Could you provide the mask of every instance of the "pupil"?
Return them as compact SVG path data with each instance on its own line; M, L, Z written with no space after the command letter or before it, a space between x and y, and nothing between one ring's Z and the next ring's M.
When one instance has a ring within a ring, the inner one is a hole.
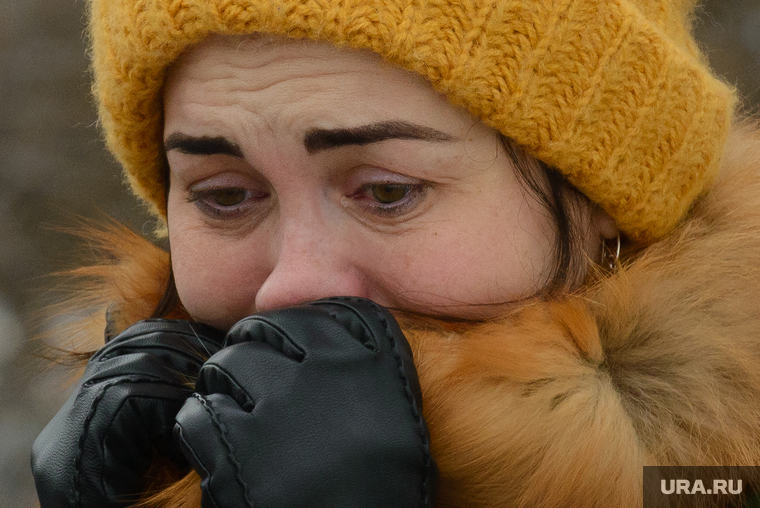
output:
M222 206L233 206L242 202L245 198L246 191L243 189L222 189L214 192L213 200L216 204Z
M404 198L409 192L411 186L407 185L391 184L383 184L374 186L373 185L372 192L373 197L381 204L388 204L396 202Z

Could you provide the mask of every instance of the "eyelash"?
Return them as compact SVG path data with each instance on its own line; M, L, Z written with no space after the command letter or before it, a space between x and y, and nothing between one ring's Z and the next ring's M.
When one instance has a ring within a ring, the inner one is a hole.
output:
M373 182L362 185L355 194L349 197L356 199L366 198L367 201L372 201L374 204L367 205L372 211L375 214L382 217L391 218L400 216L404 214L415 206L425 194L428 188L426 184L419 183L415 184L409 183L385 182ZM379 202L378 196L372 196L373 191L383 187L390 188L404 188L404 195L398 199L388 203Z
M252 192L244 188L234 187L224 187L199 190L191 190L188 198L188 202L192 203L208 216L217 219L233 219L245 213L250 206L249 202L252 197ZM213 203L215 197L218 198L220 193L227 192L237 192L237 190L244 193L243 199L238 203L231 205L222 205ZM269 195L262 194L259 199L265 198Z
M426 183L371 182L363 185L353 194L346 197L353 200L370 202L365 205L374 215L385 218L393 218L403 215L415 206L424 196L429 187ZM265 199L270 195L263 193L255 198L250 190L238 187L221 187L201 190L190 190L188 202L193 203L204 214L214 219L231 220L245 214L251 206L251 199ZM384 187L388 191L402 189L404 193L400 198L383 204L374 192ZM224 192L228 193L243 192L243 197L239 202L231 205L223 205L214 202Z

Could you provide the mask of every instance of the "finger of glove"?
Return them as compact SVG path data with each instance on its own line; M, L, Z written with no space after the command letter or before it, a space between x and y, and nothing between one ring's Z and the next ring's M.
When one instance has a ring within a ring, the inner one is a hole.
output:
M307 304L332 310L333 315L349 329L356 328L355 320L360 319L375 339L378 350L378 358L388 360L390 356L395 360L398 374L407 395L423 446L426 473L423 488L424 506L432 505L437 487L437 466L430 454L429 431L425 420L422 415L422 394L411 348L407 340L394 317L388 310L367 299L355 297L330 297Z
M193 386L203 361L199 359L164 351L158 351L154 349L147 350L136 350L132 353L109 358L98 358L89 362L82 379L82 386L86 388L94 385L107 383L114 379L132 376L138 376L150 378L157 382L172 384Z
M420 413L422 409L422 400L421 389L413 358L413 354L410 346L394 317L387 309L367 299L355 297L332 297L308 303L308 305L318 307L330 312L332 316L350 330L364 329L370 336L375 347L381 355L389 354L397 361L399 372L408 388Z
M295 361L313 361L326 357L333 360L365 357L373 353L373 349L368 349L364 343L372 343L371 334L358 318L350 329L333 314L332 310L313 306L303 306L283 309L250 316L238 322L230 329L225 340L225 346L254 341L264 342Z
M297 381L300 363L287 356L267 343L254 341L241 343L226 347L210 358L201 368L196 385L196 391L204 395L219 393L230 395L242 409L250 412L266 398L277 399Z
M253 508L253 491L247 482L236 440L242 436L234 430L246 427L239 422L253 418L231 398L222 394L214 394L206 396L196 393L187 400L177 415L174 433L180 447L186 458L202 479L202 508L246 507ZM255 448L250 442L245 444L249 450Z
M183 465L185 460L170 438L174 416L190 391L181 387L158 384L147 378L132 376L85 388L73 395L45 428L34 443L32 454L32 467L42 508L66 506L113 506L131 497L133 502L144 488L142 474L147 470L156 451Z
M175 415L192 392L189 388L150 383L133 384L119 406L103 441L106 464L122 464L133 468L137 471L143 471L149 467L154 451L162 456L180 464L184 464L183 456L172 440Z
M194 331L197 325L182 321L155 320L141 322L129 328L96 353L90 360L84 375L85 383L98 381L117 376L134 374L141 375L151 375L168 381L194 383L198 370L205 360L220 349L221 332L205 327L205 331L216 331L216 336L211 339Z
M208 325L201 323L180 319L152 318L138 321L110 339L109 343L122 337L129 337L152 332L167 332L188 333L192 335L196 335L207 341L214 343L219 347L223 341L225 332Z
M258 341L266 343L286 356L305 363L320 363L323 367L319 369L326 374L325 365L329 364L336 370L347 373L358 368L365 369L372 363L397 372L415 414L422 415L422 399L421 390L410 347L394 318L387 310L366 299L351 297L337 297L317 301L305 306L278 310L248 317L234 325L225 339L225 345L238 344L244 341ZM225 362L225 370L242 385L247 388L273 385L254 368L247 368L251 359L234 358ZM218 391L207 386L198 389L204 393ZM234 390L220 388L222 392L233 394ZM284 383L278 383L275 388L284 387Z
M183 356L201 363L220 349L224 336L223 332L207 326L180 320L144 320L130 327L113 339L93 356L93 360L113 358L121 355L130 354L137 350L151 351L158 356Z
M402 335L393 315L385 308L365 298L353 297L331 297L311 302L305 305L318 308L330 314L334 319L340 323L364 344L368 348L374 350L381 350L384 345L381 340L390 334L397 334ZM404 339L404 346L409 349Z

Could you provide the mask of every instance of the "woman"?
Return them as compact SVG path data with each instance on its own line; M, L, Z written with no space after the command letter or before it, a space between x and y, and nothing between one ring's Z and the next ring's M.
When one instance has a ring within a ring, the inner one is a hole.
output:
M557 2L507 1L144 2L92 0L90 16L96 94L109 146L124 166L130 184L166 226L172 260L142 240L107 236L120 263L91 271L111 284L99 297L110 308L105 345L91 358L78 391L35 443L33 465L42 506L114 506L150 496L150 506L641 506L643 465L752 465L760 462L760 301L757 296L760 279L760 139L753 128L735 126L733 92L712 76L690 35L691 2L634 0ZM721 507L731 499L707 497L704 502ZM194 394L184 385L198 378Z

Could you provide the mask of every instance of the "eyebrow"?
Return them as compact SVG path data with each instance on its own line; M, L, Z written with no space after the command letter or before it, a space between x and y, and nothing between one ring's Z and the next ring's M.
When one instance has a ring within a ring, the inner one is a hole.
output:
M220 154L229 155L243 159L243 153L240 147L235 143L224 137L219 136L215 137L207 136L196 137L181 133L172 133L164 143L164 147L165 151L176 150L183 154L194 155L213 155Z
M420 140L434 142L447 142L457 140L454 136L432 128L404 121L385 121L357 127L332 129L311 129L305 134L303 143L308 153L312 154L329 149L354 145L365 145L393 139L406 140ZM224 137L201 136L197 137L178 132L170 135L164 143L164 151L176 150L183 154L204 156L220 154L243 158L243 152L239 145Z
M323 150L352 145L364 145L392 139L411 140L420 140L436 142L446 142L456 140L450 134L428 127L404 121L384 121L363 126L350 128L328 129L312 129L307 132L304 138L304 145L308 153L313 154Z

